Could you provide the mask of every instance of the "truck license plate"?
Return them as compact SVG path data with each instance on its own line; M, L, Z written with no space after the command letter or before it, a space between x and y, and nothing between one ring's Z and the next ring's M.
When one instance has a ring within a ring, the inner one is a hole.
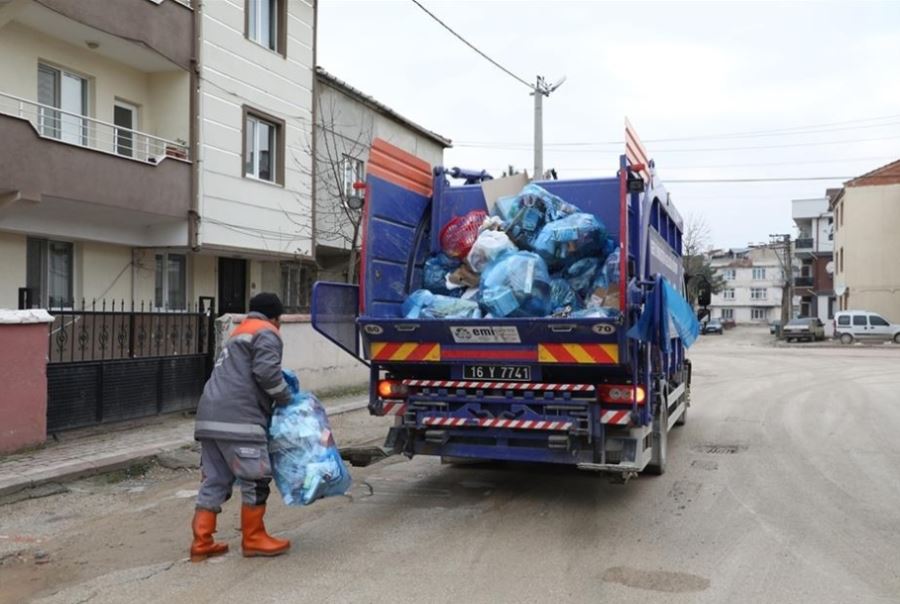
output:
M487 365L469 365L463 367L463 378L467 380L516 381L520 381L524 382L531 381L531 368L527 366Z

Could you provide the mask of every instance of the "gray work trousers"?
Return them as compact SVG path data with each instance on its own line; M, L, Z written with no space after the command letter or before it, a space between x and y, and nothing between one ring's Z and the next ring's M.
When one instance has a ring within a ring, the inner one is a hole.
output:
M262 443L252 443L207 439L201 439L201 472L202 482L197 498L197 507L210 510L217 513L221 511L221 505L230 498L235 481L239 481L242 494L242 500L244 504L256 506L265 504L270 492L269 484L272 476L270 456L266 445Z

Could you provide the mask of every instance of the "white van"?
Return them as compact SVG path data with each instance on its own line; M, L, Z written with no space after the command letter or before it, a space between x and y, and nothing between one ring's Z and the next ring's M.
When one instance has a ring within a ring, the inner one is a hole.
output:
M891 323L876 313L861 311L850 310L837 312L834 316L834 337L839 338L842 343L849 344L856 340L864 341L883 340L892 340L900 345L900 325Z

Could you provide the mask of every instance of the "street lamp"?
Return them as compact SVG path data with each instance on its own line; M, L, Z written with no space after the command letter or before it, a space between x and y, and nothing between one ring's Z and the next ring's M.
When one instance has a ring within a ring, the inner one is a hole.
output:
M534 178L539 179L543 177L543 145L542 122L542 101L544 96L548 96L565 82L567 76L564 76L554 84L549 85L542 76L537 76L535 84L531 93L534 97Z

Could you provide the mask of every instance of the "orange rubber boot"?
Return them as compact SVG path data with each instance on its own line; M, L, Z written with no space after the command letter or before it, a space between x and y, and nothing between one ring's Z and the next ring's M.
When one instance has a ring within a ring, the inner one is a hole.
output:
M290 541L274 538L267 534L263 521L266 505L252 506L244 504L241 509L242 549L244 557L265 556L277 556L287 551L290 547Z
M216 543L213 538L213 535L216 531L216 513L202 508L197 508L192 522L193 540L190 550L190 558L192 562L199 562L211 557L221 555L227 553L228 549L228 545L224 543Z

